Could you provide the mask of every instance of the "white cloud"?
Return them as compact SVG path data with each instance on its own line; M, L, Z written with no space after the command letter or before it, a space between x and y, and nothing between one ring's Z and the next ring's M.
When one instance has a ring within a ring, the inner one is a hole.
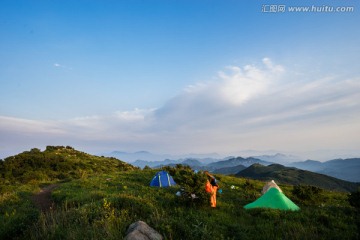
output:
M272 88L280 78L284 72L284 67L272 63L270 59L265 58L264 63L259 67L252 65L248 65L243 67L235 66L227 66L226 71L219 71L217 80L213 81L199 83L189 86L179 95L165 103L164 106L156 110L155 113L162 126L178 128L182 124L193 125L197 124L202 125L202 121L207 123L214 121L213 125L218 125L215 121L222 121L218 118L230 116L230 117L246 108L249 101L253 101L274 91ZM227 122L231 121L227 118Z
M323 78L317 79L305 74L299 75L286 70L284 66L273 63L269 58L264 58L260 65L230 66L219 72L216 80L196 83L188 86L179 94L166 102L159 108L147 109L137 108L126 111L119 111L101 116L97 115L60 121L37 121L5 117L0 117L0 138L2 145L13 144L22 139L37 139L30 142L46 145L53 143L65 145L84 145L95 148L111 150L129 148L136 150L145 149L164 153L207 152L233 152L248 149L266 150L273 149L298 152L315 151L319 148L343 149L347 146L356 150L360 144L360 137L356 134L360 129L360 76L347 77L325 74ZM19 139L7 141L10 137Z
M11 132L17 132L29 134L34 134L38 133L47 134L62 134L65 132L64 131L56 122L48 121L31 120L11 117L1 116L0 117L0 130L3 130Z
M135 108L134 110L128 111L119 111L115 113L115 115L119 120L135 122L133 121L144 121L146 116L150 114L155 110L153 109L143 109Z
M178 144L183 146L185 142L191 142L196 149L220 149L224 150L237 149L269 149L273 148L282 149L313 149L318 146L322 148L328 147L334 149L345 146L344 142L355 148L354 142L360 145L360 138L350 129L360 129L360 77L351 78L330 74L320 79L314 79L310 74L301 79L285 71L285 67L275 64L270 59L265 58L261 66L248 65L244 67L234 66L226 67L227 72L220 71L217 81L205 82L191 85L181 94L170 100L162 107L156 110L156 123L166 137L170 134L177 136ZM331 141L327 140L330 135L334 135Z
M285 71L283 66L273 64L269 58L264 58L262 66L247 65L243 67L235 66L227 66L225 71L219 71L217 81L202 83L197 83L197 84L188 86L185 91L187 93L195 93L215 97L220 101L224 101L231 104L240 105L253 98L255 98L268 91L272 85Z
M220 72L219 75L222 81L219 85L218 89L221 97L228 102L233 104L238 105L242 104L254 97L260 95L265 92L267 88L270 83L270 79L264 76L264 73L258 69L252 66L245 66L243 70L233 66L229 67L232 71L231 73L227 74L223 72Z
M53 66L56 68L60 68L68 70L72 70L72 68L58 63L54 63Z

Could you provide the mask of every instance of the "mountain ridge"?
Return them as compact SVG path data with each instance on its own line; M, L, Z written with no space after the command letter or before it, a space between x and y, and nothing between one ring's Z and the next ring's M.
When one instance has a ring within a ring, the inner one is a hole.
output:
M348 181L356 182L360 182L360 158L351 158L347 159L335 159L323 162L316 161L312 160L309 160L301 162L296 162L289 164L289 166L296 167L301 169L315 172L328 175L334 177L342 179Z
M142 160L138 159L130 163L135 166L143 168L147 166L154 168L170 165L183 164L188 165L194 169L199 170L205 169L210 171L214 171L217 169L231 167L239 165L249 166L254 163L258 162L264 165L268 165L274 163L281 164L285 166L297 168L323 174L344 180L354 182L360 182L360 162L360 158L340 159L334 159L322 162L308 159L309 160L289 162L291 160L300 160L295 156L279 153L272 155L267 155L248 157L247 158L230 156L218 159L216 158L199 158L193 157L173 159L175 158L165 158L164 160L158 161ZM232 164L228 165L228 160L235 161L233 160L238 158L239 159L248 159L250 163L239 162L236 164ZM195 165L188 161L188 159L196 160L200 162ZM226 170L227 174L233 174L238 173L230 169ZM158 159L169 155L158 155ZM150 152L143 151L139 151L148 153ZM256 162L251 162L252 159ZM351 163L352 160L355 164Z
M3 161L0 161L0 177L9 177L16 180L23 181L30 181L31 179L52 178L56 179L75 178L80 177L87 172L100 172L117 171L117 169L134 169L137 167L112 157L99 157L75 150L71 147L55 146L47 146L46 150L42 151L36 148L7 158ZM336 190L344 190L349 191L355 189L356 184L326 175L296 168L273 163L250 157L247 158L237 157L219 161L207 163L193 158L177 160L166 159L160 162L137 161L140 163L145 164L149 163L154 164L149 167L159 168L165 166L174 166L178 164L187 165L191 167L195 170L207 170L214 173L240 176L264 180L275 179L282 182L294 185L299 184L312 184L315 182L318 186ZM347 160L339 159L335 159L326 163L326 166L333 166L338 167L345 162L350 161L355 167L359 163L359 159L351 159ZM320 162L309 160L305 164L312 164L318 166ZM326 168L322 171L329 171ZM352 169L356 172L356 167ZM157 164L162 163L162 165Z
M279 183L293 185L310 185L318 187L325 189L339 191L345 191L349 192L356 191L360 184L347 181L339 179L329 176L322 174L300 169L293 167L288 167L278 164L273 164L266 166L259 164L254 164L249 167L235 174L235 176L240 177L244 177L259 180L265 181L274 180Z

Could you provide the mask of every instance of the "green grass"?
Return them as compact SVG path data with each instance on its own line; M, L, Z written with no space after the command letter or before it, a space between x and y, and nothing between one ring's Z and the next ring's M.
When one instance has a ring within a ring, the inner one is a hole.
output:
M93 156L76 150L70 147L55 147L49 146L42 152L37 148L0 161L0 239L122 239L128 226L135 221L143 220L164 236L165 239L296 239L359 239L359 219L357 209L349 205L348 194L302 187L295 191L292 185L280 185L284 193L302 208L297 212L287 212L266 209L244 210L243 206L259 197L264 182L230 176L216 175L223 193L218 195L218 208L211 209L208 202L202 202L208 199L203 190L203 176L195 175L190 169L179 167L168 170L187 193L191 189L196 190L199 198L192 201L185 197L177 197L176 193L181 187L161 188L149 187L149 183L157 170L140 170L116 159ZM56 207L42 214L33 204L31 198L40 188L55 182L58 186L52 193L52 198ZM354 195L352 205L356 206L357 195Z
M36 221L39 214L39 210L35 209L29 197L39 188L31 185L13 185L15 186L5 188L6 190L3 189L0 195L0 239L11 239L14 237L22 235L33 222Z
M357 214L355 209L350 206L347 200L347 194L343 193L324 191L318 197L318 201L312 205L293 200L292 191L292 186L280 186L286 195L302 208L297 212L287 212L267 209L244 210L243 206L259 197L264 182L228 176L217 175L224 193L218 195L218 208L212 210L209 205L191 205L187 204L175 195L180 187L166 188L159 188L149 187L150 181L157 170L134 170L105 174L92 175L62 183L53 192L52 196L57 208L43 214L34 208L29 200L31 194L38 189L39 185L33 184L23 185L17 188L4 190L0 197L0 239L122 239L129 225L138 220L143 220L163 235L165 239L296 239L359 239L356 221ZM236 189L230 189L233 184Z

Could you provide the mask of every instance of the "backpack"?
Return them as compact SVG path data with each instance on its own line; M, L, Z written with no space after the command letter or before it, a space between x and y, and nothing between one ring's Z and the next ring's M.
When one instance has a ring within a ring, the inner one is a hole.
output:
M210 184L213 186L217 186L218 187L217 181L215 177L213 179L212 177Z

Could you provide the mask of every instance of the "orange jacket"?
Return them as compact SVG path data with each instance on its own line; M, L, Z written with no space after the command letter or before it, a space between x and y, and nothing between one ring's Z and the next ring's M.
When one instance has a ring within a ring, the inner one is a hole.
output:
M205 191L209 193L213 192L212 191L212 186L209 180L207 180L205 187Z

